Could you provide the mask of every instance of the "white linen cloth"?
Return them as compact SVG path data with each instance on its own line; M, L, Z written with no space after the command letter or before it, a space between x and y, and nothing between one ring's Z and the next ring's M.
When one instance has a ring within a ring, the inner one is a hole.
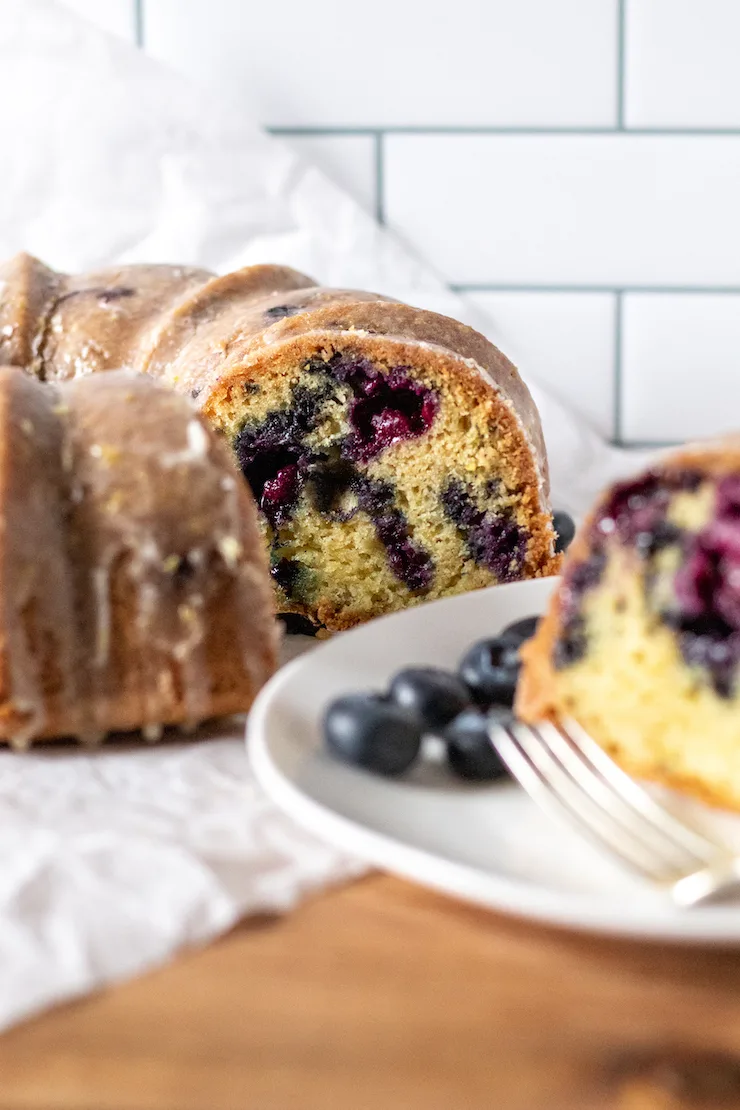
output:
M492 328L351 199L280 143L244 120L242 108L215 101L160 65L46 0L2 0L0 7L0 258L25 249L54 266L75 271L117 262L162 261L199 264L221 272L263 261L289 264L331 285L372 289L461 318L494 336ZM264 797L249 772L240 724L223 726L216 739L85 750L47 747L21 755L0 750L0 1029L39 1009L151 967L185 945L205 943L251 912L288 910L307 893L359 873L362 866L302 832ZM549 445L555 504L578 514L605 480L634 464L533 383Z

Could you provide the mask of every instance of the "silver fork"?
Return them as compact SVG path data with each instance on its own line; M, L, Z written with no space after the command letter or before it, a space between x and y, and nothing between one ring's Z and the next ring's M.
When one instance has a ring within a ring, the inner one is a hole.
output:
M740 858L728 846L715 842L676 814L658 803L649 793L623 772L573 719L556 726L546 721L531 727L515 720L505 726L494 720L489 727L489 737L504 763L528 794L542 808L556 813L641 875L664 889L678 906L689 907L740 892Z

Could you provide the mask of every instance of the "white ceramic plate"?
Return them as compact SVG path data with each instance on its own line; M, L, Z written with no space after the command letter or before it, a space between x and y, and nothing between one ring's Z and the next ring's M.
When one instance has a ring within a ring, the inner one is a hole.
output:
M409 664L455 665L465 648L478 638L495 634L513 620L542 612L555 579L511 584L426 605L382 619L331 640L288 665L264 688L249 717L248 742L252 763L259 780L278 805L314 833L381 868L486 907L561 926L627 936L687 942L740 943L740 903L682 911L673 908L662 896L625 872L564 825L541 813L513 782L473 786L455 779L440 762L428 761L402 780L387 780L339 763L323 751L319 722L330 699L346 691L383 687L393 672ZM693 818L740 844L740 819L691 804Z

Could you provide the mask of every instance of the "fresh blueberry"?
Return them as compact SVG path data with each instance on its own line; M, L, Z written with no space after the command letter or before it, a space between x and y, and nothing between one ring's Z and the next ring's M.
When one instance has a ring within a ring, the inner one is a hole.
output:
M428 731L435 731L445 726L470 704L470 695L463 681L455 674L433 667L404 668L392 680L388 693L389 699L401 708L413 713L422 728Z
M513 705L520 665L519 652L520 644L509 640L504 636L480 641L470 648L461 661L459 673L477 704L484 706L495 704Z
M279 613L278 618L282 623L287 634L308 636L315 637L318 630L318 626L304 616L296 613Z
M413 764L419 753L422 735L420 726L411 714L376 694L353 694L338 698L329 706L324 719L324 734L328 748L337 757L343 761L383 775L400 775Z
M443 735L447 745L448 761L451 769L462 778L474 781L493 781L506 775L507 771L488 736L488 720L485 714L478 709L468 708L458 715L447 728ZM512 719L512 715L507 709L499 708L490 714L503 722Z
M533 637L537 629L540 619L539 617L530 617L518 621L507 626L502 632L501 637L512 643L520 645Z
M555 547L556 554L565 552L575 536L575 524L571 516L566 511L557 511L553 513L553 525L557 535Z

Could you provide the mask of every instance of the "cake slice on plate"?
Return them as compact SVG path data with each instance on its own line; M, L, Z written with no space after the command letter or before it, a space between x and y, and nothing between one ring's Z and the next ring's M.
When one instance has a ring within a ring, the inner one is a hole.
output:
M611 486L600 498L568 551L561 583L533 640L522 650L523 664L516 710L525 721L574 718L630 773L685 790L715 804L740 809L740 436L693 446L671 455L635 479Z

